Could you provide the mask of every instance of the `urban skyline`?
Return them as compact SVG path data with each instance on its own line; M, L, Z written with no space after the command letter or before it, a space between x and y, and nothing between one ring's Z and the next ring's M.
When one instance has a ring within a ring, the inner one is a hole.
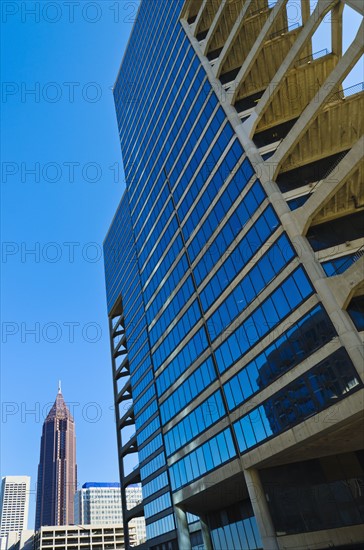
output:
M100 364L107 370L109 341L104 302L102 258L95 262L89 261L84 252L89 243L96 243L96 249L101 249L102 240L124 187L123 167L120 162L120 149L110 88L118 69L134 18L112 12L115 2L106 0L102 3L102 20L91 25L86 16L81 20L77 12L71 26L64 21L52 23L41 13L39 22L30 14L23 14L23 4L16 15L5 15L4 37L9 43L4 78L20 91L7 96L4 106L10 115L3 121L10 138L4 145L4 157L18 173L8 176L3 187L5 243L4 270L2 293L4 313L2 360L2 473L26 473L31 475L30 518L34 516L36 478L37 448L33 448L48 406L49 389L60 372L65 381L71 410L77 419L79 444L80 485L90 479L110 479L117 479L117 454L110 379L100 376ZM69 99L53 103L41 95L49 83L54 82L62 87L64 82L78 82L80 92L95 79L95 66L99 83L102 89L102 100L93 104L76 92L74 105ZM326 17L312 40L314 53L331 50L331 39L326 43L324 37L330 36L330 18ZM353 12L347 4L344 11L342 45L345 52L357 29ZM80 175L91 158L101 171L104 180L91 185L90 179ZM60 182L52 183L41 172L49 163L62 172ZM343 89L362 81L362 69L356 65L344 82ZM101 337L96 343L83 336L83 328L92 322ZM50 243L55 243L62 256L58 263L47 257ZM80 172L76 166L76 181L71 181L66 165L79 161ZM259 384L274 380L274 373L262 368ZM35 83L40 86L40 99L23 93ZM325 267L331 274L341 269L340 252L334 266L330 261ZM100 443L93 450L93 462L89 460L89 442L92 438ZM76 243L74 261L70 257L69 242ZM273 426L277 422L275 408L269 408ZM30 174L38 162L41 176ZM136 465L128 454L130 474ZM136 99L131 85L128 89L129 99ZM273 347L268 358L273 360L276 354ZM300 197L288 197L299 205ZM120 408L127 412L127 400ZM196 531L194 535L196 544L200 534ZM70 324L75 327L73 338ZM352 308L353 319L357 312Z

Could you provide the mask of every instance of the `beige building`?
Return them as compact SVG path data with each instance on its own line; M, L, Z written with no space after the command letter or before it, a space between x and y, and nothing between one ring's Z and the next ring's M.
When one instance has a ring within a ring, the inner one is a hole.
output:
M124 541L123 528L119 525L107 524L109 525L86 525L64 526L42 527L34 536L34 550L125 550ZM132 536L134 539L134 532Z

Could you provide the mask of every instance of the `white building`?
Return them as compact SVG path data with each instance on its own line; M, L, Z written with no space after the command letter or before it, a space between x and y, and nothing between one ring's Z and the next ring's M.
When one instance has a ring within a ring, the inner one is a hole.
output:
M6 476L2 478L0 502L0 533L1 549L6 548L8 535L12 532L12 538L19 537L21 532L27 528L29 505L30 477L26 476Z
M94 525L105 524L117 524L122 525L123 520L121 495L119 483L100 483L90 482L83 485L81 489L76 492L75 499L75 524L90 524ZM142 497L141 488L136 484L127 488L127 509L130 510L142 501ZM129 525L136 533L136 544L142 543L145 539L145 522L144 517L138 517L130 520Z

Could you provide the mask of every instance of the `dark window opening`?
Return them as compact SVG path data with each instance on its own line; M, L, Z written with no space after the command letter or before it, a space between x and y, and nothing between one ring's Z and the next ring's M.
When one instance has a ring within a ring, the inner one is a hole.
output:
M307 234L307 238L314 251L322 250L331 247L358 239L362 238L364 235L363 215L361 211L357 213L341 217L331 221L322 223L311 227L310 228Z
M210 62L212 60L218 58L223 48L222 47L208 52L207 57Z
M277 181L278 186L281 192L284 193L289 191L321 180L328 176L335 166L345 155L348 151L344 151L324 158L289 171L279 174Z
M285 122L263 131L255 134L253 140L255 144L258 148L266 146L285 138L298 119L297 117L293 119Z
M234 105L234 106L237 111L238 112L242 112L248 109L253 108L256 106L259 100L262 96L264 92L264 90L262 90L242 99L238 100Z
M347 311L354 324L358 331L364 331L364 295L358 296L353 298L348 306Z
M219 78L220 81L222 85L223 85L234 80L238 74L241 67L239 67L237 68L220 75Z
M196 35L196 38L199 42L205 39L208 33L208 29L205 30L200 32Z
M360 452L349 453L264 469L260 473L261 479L267 498L275 529L278 534L296 534L305 532L336 528L360 524L364 521L364 500L361 488L364 480L364 473L360 458Z

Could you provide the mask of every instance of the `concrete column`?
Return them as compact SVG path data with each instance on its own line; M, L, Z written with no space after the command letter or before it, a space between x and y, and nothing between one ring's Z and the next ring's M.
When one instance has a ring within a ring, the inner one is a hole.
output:
M350 72L363 53L364 49L362 42L362 37L364 30L364 23L362 22L354 40L344 55L330 74L315 96L303 112L300 117L286 137L281 143L275 153L270 159L270 164L275 166L275 173L273 179L277 176L284 161L299 141L309 126L316 118L322 108L338 86Z
M250 498L260 534L261 535L262 543L264 550L278 550L279 548L274 527L273 524L258 471L254 469L243 470Z
M179 507L175 506L174 508L177 526L177 536L178 540L179 550L192 550L188 525L186 513Z
M214 18L210 28L204 42L203 49L204 56L205 55L207 55L209 46L215 31L219 23L221 18L224 11L227 0L222 0L221 4L220 5Z
M210 534L210 530L206 522L206 520L204 516L202 516L201 518L200 516L201 531L203 540L204 548L206 550L213 550L212 542Z
M197 15L196 19L191 28L192 28L193 35L196 36L198 29L200 23L205 9L208 3L207 0L203 0L199 11Z
M331 26L332 48L332 52L339 57L343 56L342 55L342 17L344 6L344 2L340 2L340 3L336 5L332 11L331 20Z
M299 209L292 214L296 217L296 222L301 229L302 235L306 234L312 221L315 216L322 208L338 191L346 182L361 163L364 149L364 136L362 136L345 156L333 171L325 179L321 181L317 188L305 204Z
M216 63L213 68L214 74L217 78L221 71L224 63L244 22L246 14L252 3L252 0L246 0L235 22L228 38L225 42L224 46Z
M243 125L248 134L252 137L259 122L267 108L285 81L285 77L287 73L294 65L301 52L310 40L312 36L319 26L321 22L333 6L336 0L323 0L322 2L318 2L314 11L307 21L292 47L259 101L255 109L249 118ZM302 14L303 19L308 14ZM310 4L305 0L306 6Z
M301 9L302 21L304 25L308 20L310 16L310 3L306 0L301 0Z
M234 104L238 94L241 85L253 66L276 22L279 16L285 7L288 0L278 0L265 23L254 44L247 56L234 81L232 88L234 91L231 100L231 104Z

